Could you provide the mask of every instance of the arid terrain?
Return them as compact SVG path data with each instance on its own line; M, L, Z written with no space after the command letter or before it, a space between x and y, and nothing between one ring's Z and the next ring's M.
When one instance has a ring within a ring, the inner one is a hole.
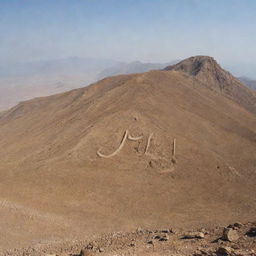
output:
M8 250L2 251L3 255L13 255L22 256L27 255L36 256L40 255L57 256L68 256L119 255L175 255L184 256L188 255L199 256L223 256L227 255L240 256L256 256L256 223L241 223L237 222L226 227L214 227L209 229L201 228L191 231L180 229L174 229L169 227L164 229L152 230L138 228L131 232L116 232L102 235L91 240L69 241L65 241L48 244L39 244L35 247Z
M120 231L131 239L138 239L142 252L134 251L134 245L125 250L127 241L121 242L121 252L116 248L109 252L105 249L102 255L127 255L134 253L138 255L192 255L196 249L217 238L222 231L223 227L235 222L245 223L255 221L256 209L256 94L229 73L222 69L213 58L205 56L196 56L161 70L157 70L139 74L122 75L106 78L90 86L47 97L38 98L23 102L7 111L0 113L0 235L0 249L5 250L25 247L36 248L40 245L46 245L68 241L85 241L94 240L91 236L100 237L104 234ZM189 246L194 240L179 240L182 233L170 234L170 239L162 244L157 242L156 248L161 248L154 253L152 244L148 244L149 232L139 232L139 237L132 232L139 227L152 231L167 228L186 230L197 230L201 228L208 230L210 235L194 246ZM255 224L245 224L241 230L241 239L245 238L244 244L238 245L244 250L248 241L251 250L255 250L255 239L244 235ZM69 247L69 253L77 254L86 243L82 242L73 251ZM173 240L178 245L176 254L172 246ZM210 244L213 251L222 244ZM19 255L19 250L8 255ZM29 251L27 255L40 255ZM60 249L56 251L44 253L60 253ZM216 226L220 228L213 231Z

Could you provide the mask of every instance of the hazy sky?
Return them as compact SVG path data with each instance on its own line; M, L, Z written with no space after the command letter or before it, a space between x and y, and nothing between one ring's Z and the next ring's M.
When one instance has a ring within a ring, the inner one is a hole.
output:
M211 55L226 66L231 67L239 73L256 77L256 0L0 0L0 64L14 62L18 62L74 56L105 58L128 61L136 60L156 62L166 62L176 59L185 58L194 55Z

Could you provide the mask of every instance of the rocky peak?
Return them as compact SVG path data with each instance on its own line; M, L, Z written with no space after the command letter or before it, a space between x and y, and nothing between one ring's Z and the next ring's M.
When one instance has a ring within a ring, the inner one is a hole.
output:
M186 59L174 65L168 66L163 70L167 71L172 70L182 72L194 77L201 82L207 87L221 92L226 96L232 99L244 107L251 112L256 113L256 98L254 92L241 83L241 82L227 71L222 68L217 62L214 58L207 56L195 56Z

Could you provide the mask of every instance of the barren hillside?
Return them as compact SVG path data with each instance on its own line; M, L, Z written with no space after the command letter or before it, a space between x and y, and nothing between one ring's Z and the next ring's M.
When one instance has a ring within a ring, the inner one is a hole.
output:
M0 116L0 196L0 232L0 247L5 248L16 247L43 242L65 239L83 238L87 235L120 230L129 231L139 226L150 228L167 226L178 227L191 227L220 225L235 221L249 221L256 215L256 169L256 111L254 94L208 57L200 57L196 63L187 59L185 68L168 68L162 71L151 71L143 74L123 75L104 79L88 87L74 90L65 93L23 102Z

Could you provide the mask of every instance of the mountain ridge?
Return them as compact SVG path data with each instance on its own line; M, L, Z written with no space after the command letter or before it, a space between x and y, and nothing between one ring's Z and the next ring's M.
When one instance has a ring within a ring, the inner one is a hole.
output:
M221 68L214 58L207 56L196 56L188 58L182 61L177 64L164 68L165 71L172 70L180 71L192 76L204 83L212 89L220 91L226 96L231 98L244 107L248 110L255 113L256 105L256 100L254 92L242 84L238 79L233 76L228 72Z
M178 62L179 61L174 61L167 63L147 63L139 61L132 61L134 62L126 63L120 63L111 67L105 69L101 72L99 73L98 78L98 79L102 79L106 77L111 76L117 75L124 74L141 73L146 72L151 70L162 69L168 65L170 65Z

